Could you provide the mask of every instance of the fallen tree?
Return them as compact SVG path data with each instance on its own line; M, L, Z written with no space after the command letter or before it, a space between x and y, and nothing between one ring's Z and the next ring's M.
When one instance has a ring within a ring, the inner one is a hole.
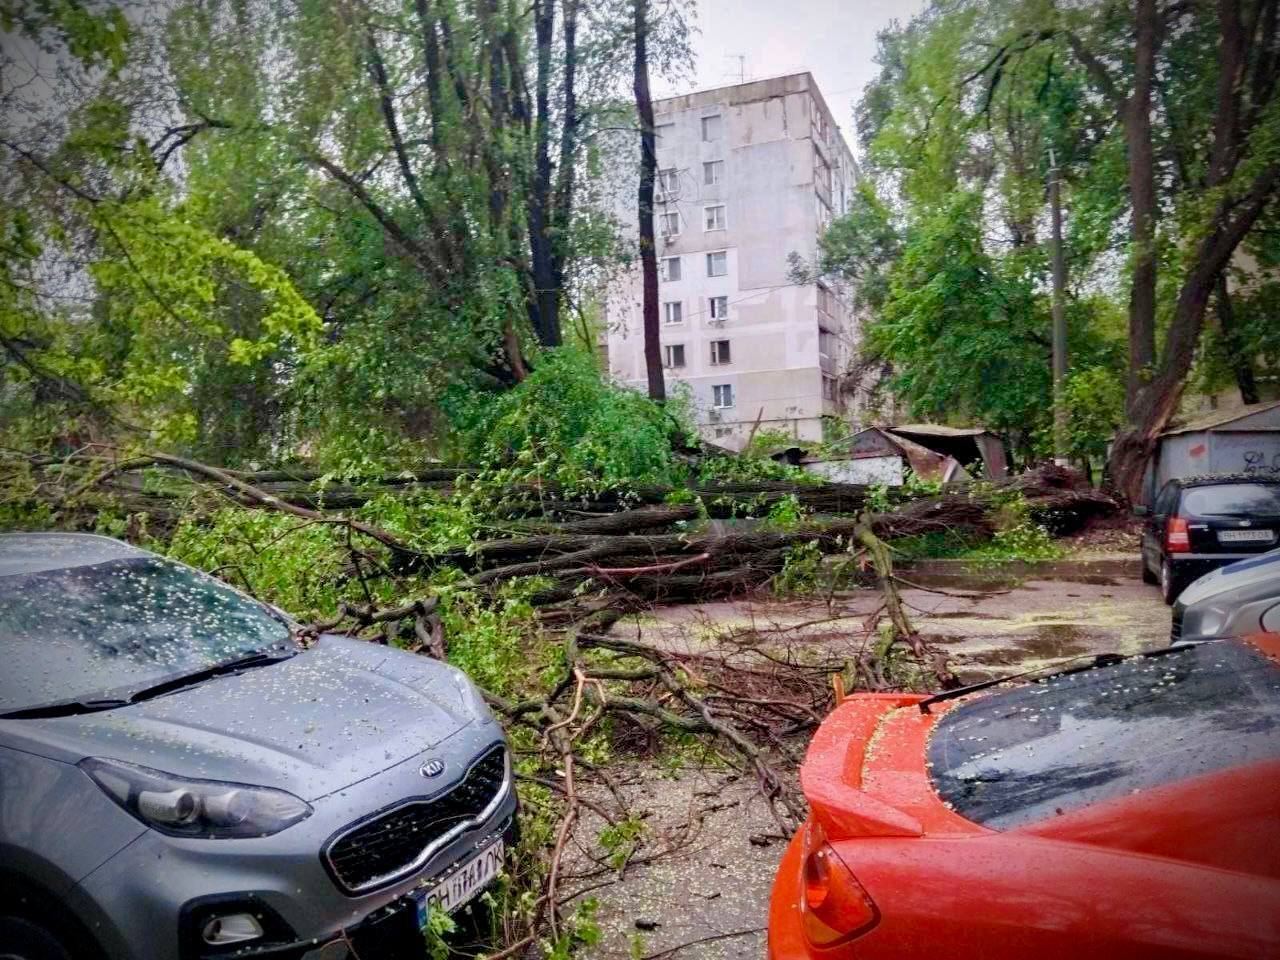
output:
M527 873L531 908L507 924L503 955L515 955L549 930L553 939L564 932L563 904L575 897L564 885L561 862L585 806L609 823L633 817L583 746L607 726L617 743L654 745L670 733L698 736L725 762L755 782L786 837L806 815L792 775L797 758L792 738L810 731L830 708L834 689L937 688L955 683L946 660L914 627L899 596L892 541L943 531L979 541L989 536L1014 495L1040 521L1071 530L1115 505L1066 471L1050 468L1007 481L913 497L849 485L810 483L715 484L686 489L566 491L529 485L509 490L476 527L466 526L448 542L424 541L402 522L393 528L360 511L375 500L456 507L468 475L441 469L332 486L321 475L299 471L233 471L158 452L122 458L111 451L87 451L64 458L0 458L0 486L20 475L1 503L37 503L56 514L59 526L92 528L107 509L125 513L128 535L208 522L225 506L275 513L291 522L273 540L323 528L344 554L348 596L302 629L304 643L329 632L397 644L436 658L450 657L449 608L460 601L498 607L511 589L529 580L538 642L558 645L553 668L519 691L486 692L521 744L521 777L561 798L560 812L544 858ZM801 554L837 556L880 596L880 608L853 631L842 624L842 651L814 651L786 628L733 631L717 645L681 650L611 630L622 615L666 603L746 596L765 587ZM790 523L768 520L770 510L782 502L807 507ZM604 786L604 800L582 794L586 783Z

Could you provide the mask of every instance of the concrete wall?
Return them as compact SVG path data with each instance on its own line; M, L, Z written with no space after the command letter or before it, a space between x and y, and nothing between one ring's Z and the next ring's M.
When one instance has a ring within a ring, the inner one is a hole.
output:
M1169 479L1228 473L1241 473L1257 469L1280 470L1280 424L1276 430L1223 430L1191 432L1164 437L1160 443L1149 490L1149 503Z
M807 462L801 465L805 471L835 482L873 484L901 486L905 479L905 466L903 457L895 455L879 457Z
M658 242L658 258L680 257L681 278L660 282L660 300L681 303L682 321L662 326L662 344L684 346L685 367L666 370L669 391L683 384L691 391L705 435L729 447L740 446L758 418L762 429L781 428L802 439L822 439L821 417L841 414L839 398L824 398L823 375L835 377L845 368L857 333L837 290L831 290L827 311L820 311L818 287L790 283L788 254L813 259L821 223L846 211L855 169L852 158L808 73L670 98L655 105L659 170L675 170L674 182L654 211L660 232L662 213L680 214L680 234ZM645 381L639 264L612 283L606 302L609 368L617 378L642 390ZM707 276L706 253L721 250L728 254L726 276ZM725 208L725 229L705 230L705 207L722 203ZM734 406L721 410L712 408L713 385L732 385ZM730 342L730 363L712 364L710 343L719 339ZM710 142L702 138L702 119L718 115L721 135ZM728 318L711 318L710 297L728 297ZM703 164L722 161L720 183L706 185ZM635 209L620 208L619 215L634 231ZM820 338L820 323L830 334Z

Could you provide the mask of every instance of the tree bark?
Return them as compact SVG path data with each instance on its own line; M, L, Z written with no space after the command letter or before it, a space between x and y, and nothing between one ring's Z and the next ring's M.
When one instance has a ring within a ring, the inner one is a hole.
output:
M638 195L639 245L642 275L642 307L645 360L649 398L661 403L665 401L665 385L662 363L658 306L658 284L655 245L653 200L656 169L656 142L653 108L649 82L647 48L648 30L648 0L634 0L634 91L641 132L641 162Z
M1239 333L1228 283L1227 275L1224 271L1218 278L1214 294L1217 318L1223 343L1242 402L1246 404L1255 404L1260 401L1251 358L1245 352Z
M1241 120L1240 98L1249 86L1245 81L1249 72L1251 31L1242 26L1238 0L1218 0L1217 21L1221 33L1219 45L1219 74L1213 141L1204 185L1221 192L1175 303L1159 365L1147 383L1141 383L1127 406L1128 425L1115 436L1107 468L1117 489L1133 503L1142 501L1144 475L1160 436L1175 413L1200 340L1208 304L1231 257L1280 189L1280 160L1269 158L1242 193L1231 189L1251 126ZM1134 64L1144 63L1144 46L1149 39L1153 56L1156 38L1145 36L1144 19L1150 15L1151 0L1138 0L1138 45ZM1272 69L1268 61L1259 54L1254 72ZM1268 105L1254 103L1254 113L1259 116ZM1130 382L1143 373L1130 368ZM1274 98L1274 85L1266 87L1267 97ZM1150 143L1149 114L1146 141ZM1131 341L1131 363L1135 350Z
M1131 422L1134 418L1138 395L1156 360L1155 331L1157 269L1155 243L1156 204L1154 158L1151 124L1151 94L1158 41L1159 20L1156 0L1136 0L1135 16L1134 87L1126 106L1124 122L1128 159L1131 208L1132 275L1129 310L1129 355L1126 406Z
M554 273L552 215L552 166L550 150L550 91L555 10L555 0L534 0L533 9L536 56L534 140L534 173L528 211L532 276L534 289L530 304L530 320L542 346L553 347L561 344L559 313L560 294Z

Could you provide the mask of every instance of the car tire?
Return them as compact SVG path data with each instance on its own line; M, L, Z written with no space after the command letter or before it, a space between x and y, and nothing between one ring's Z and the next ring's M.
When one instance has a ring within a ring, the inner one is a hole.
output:
M0 960L74 960L73 955L55 935L36 922L18 916L0 916Z
M1151 569L1144 556L1141 561L1141 576L1143 583L1151 585L1159 585L1160 579Z
M1164 602L1168 605L1172 605L1185 587L1184 577L1174 571L1169 561L1165 560L1161 565L1160 582L1161 591Z

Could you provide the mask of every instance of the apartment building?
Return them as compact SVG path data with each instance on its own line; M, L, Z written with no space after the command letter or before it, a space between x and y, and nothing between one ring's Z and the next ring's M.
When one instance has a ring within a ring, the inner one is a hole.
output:
M691 392L704 436L726 446L741 447L754 427L783 430L800 439L822 439L822 418L844 414L839 378L856 343L856 332L841 291L825 283L793 283L789 255L813 262L818 236L832 218L847 211L856 172L854 159L811 75L807 72L688 94L655 103L658 168L655 209L660 285L661 341L669 392L683 382ZM639 264L611 284L606 300L609 369L616 378L641 390L645 385ZM620 212L634 229L635 207Z

